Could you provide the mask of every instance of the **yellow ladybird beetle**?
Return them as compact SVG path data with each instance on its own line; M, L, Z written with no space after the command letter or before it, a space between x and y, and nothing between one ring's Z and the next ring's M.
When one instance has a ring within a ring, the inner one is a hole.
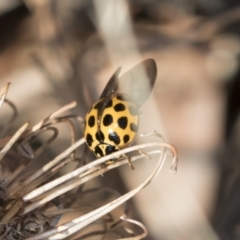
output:
M99 100L91 107L85 118L84 135L87 144L97 157L101 157L110 154L128 146L132 143L136 136L139 124L139 109L149 96L153 88L157 74L157 69L155 61L152 59L147 59L134 67L129 71L125 73L119 78L120 68L113 74L102 93Z

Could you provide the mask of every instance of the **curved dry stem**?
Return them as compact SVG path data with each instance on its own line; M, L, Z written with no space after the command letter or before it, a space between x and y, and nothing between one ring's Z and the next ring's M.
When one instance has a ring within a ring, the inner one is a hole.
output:
M4 157L7 152L18 139L28 126L29 124L29 122L26 123L15 133L4 147L0 152L0 161L1 161L3 157Z
M143 147L144 145L149 147L156 146L160 144L161 147L161 152L159 160L156 167L146 180L136 188L126 194L111 202L93 211L60 226L53 230L46 232L35 237L35 239L39 239L48 237L50 239L62 239L80 230L84 227L111 211L128 200L132 197L143 188L149 184L155 177L161 169L165 160L166 155L165 152L165 146L161 145L163 143L152 143L150 144L145 144L133 147L131 147L131 150L140 148L139 146ZM101 162L103 159L107 161L108 156L103 158L95 161ZM112 165L116 165L120 163L117 162L116 164L111 164L105 168L112 168ZM119 153L124 151L129 150L129 148L120 151ZM123 162L127 163L127 160L122 160ZM137 157L142 158L142 155ZM104 169L100 169L99 172L100 172Z
M42 212L45 213L48 217L51 216L66 214L79 212L81 213L85 213L90 211L96 208L92 207L76 207L74 208L67 208L56 210L47 210Z
M29 200L34 201L33 203L28 205L25 209L23 213L24 214L33 210L39 207L57 197L61 195L90 180L105 173L105 172L118 167L124 164L128 163L127 159L122 160L114 163L110 165L105 166L104 168L98 168L100 167L93 168L85 172L78 178L67 181L63 184L60 186L55 185L49 188L49 184L45 184L45 185L31 192L24 197L23 198L24 202ZM144 156L140 155L136 156L131 159L134 161L144 158ZM159 154L160 152L159 150L155 150L157 151L149 152L150 156L152 154ZM58 182L60 178L59 178L49 183L55 182L54 183ZM47 191L49 191L48 194L43 194ZM42 197L38 197L41 193ZM36 196L37 198L39 200L36 200Z
M56 173L49 172L47 173L46 174L41 176L34 181L30 183L19 191L17 192L12 196L10 197L17 198L21 198L26 194L35 189L40 185L45 182L51 177L54 177L52 176ZM10 189L11 191L11 188Z
M8 104L11 108L13 112L12 116L11 117L1 128L0 136L4 136L8 130L9 128L15 120L17 118L18 112L16 107L12 102L7 99L6 98L4 102Z
M76 132L73 124L71 120L67 119L64 115L64 117L51 120L51 121L44 125L39 129L34 132L33 132L23 139L22 141L29 140L29 141L34 139L45 131L49 130L53 130L54 134L54 135L45 142L40 148L35 151L35 154L32 153L32 156L33 154L35 159L52 141L56 138L58 134L58 130L55 127L51 126L57 123L67 123L68 127L69 125L70 132L70 136L71 146L76 140ZM24 146L23 145L23 149L19 148L21 154L26 157L28 156L25 156L26 152ZM71 155L72 159L73 158L75 157L75 153L74 151Z
M76 106L78 104L74 101L64 106L55 112L50 115L46 118L35 125L30 129L25 132L22 137L25 137L30 134L38 130L48 123L49 123L49 120L53 119L59 115L72 108Z
M4 101L7 94L9 88L11 84L9 81L8 84L7 82L3 88L1 88L0 93L0 109Z
M70 137L71 145L75 143L76 141L76 133L75 128L71 120L70 120L64 116L63 118L58 118L54 120L51 124L60 123L67 123L69 127L70 131ZM73 151L70 156L72 157L70 158L75 158L75 151Z
M172 145L170 144L164 143L164 139L162 135L157 132L158 131L153 130L152 132L148 133L144 133L139 136L142 137L146 137L153 136L157 137L162 143L164 147L165 144L168 149L169 147L170 153L171 153L173 158L172 163L170 170L170 173L173 172L176 174L177 173L178 159L177 149Z
M54 127L45 127L34 133L34 135L30 135L22 140L20 142L17 148L19 152L23 157L29 158L31 159L36 158L44 151L46 147L50 145L50 143L54 141L58 135L58 129L57 129ZM30 144L30 142L46 131L53 131L53 135L51 136L34 152Z
M17 169L16 167L15 171L13 171L9 177L10 177L8 185L8 186L11 190L11 186L14 181L25 168L25 165L24 164L20 165Z
M31 192L25 196L23 198L24 201L28 201L33 199L47 191L52 190L50 189L55 188L61 184L68 181L73 178L82 176L83 173L89 171L87 170L93 171L93 169L99 169L103 163L107 161L112 159L117 158L121 155L129 152L141 149L152 147L164 147L173 150L173 156L174 154L172 166L171 168L176 168L177 164L177 155L176 149L172 146L168 144L159 142L154 142L152 143L147 143L135 146L132 146L114 153L94 161L73 171L50 182L42 186ZM127 160L123 160L114 163L105 168L104 169L108 170L114 167L117 167L128 162ZM134 161L140 158L143 158L142 154L141 156L131 158L131 161ZM99 175L105 172L102 168L101 171L98 175ZM147 154L151 154L151 151L150 153ZM156 154L156 153L155 151L154 154ZM159 149L158 152L156 152L159 153Z
M143 233L137 236L125 238L118 239L121 240L137 240L142 239L147 236L148 232L146 227L140 222L132 219L130 219L125 216L121 216L120 218L124 221L134 224L141 228L143 231ZM126 229L125 229L126 231L128 230Z
M86 139L82 138L79 140L63 152L56 157L51 161L42 167L40 170L36 171L36 172L21 183L20 182L19 186L12 190L10 194L12 196L19 191L21 191L21 187L22 188L26 186L33 181L45 173L46 173L52 168L59 163L68 156L77 148L82 145L85 141L85 140Z
M3 217L1 220L2 221L10 221L21 208L23 205L23 201L20 199L15 202L15 203Z

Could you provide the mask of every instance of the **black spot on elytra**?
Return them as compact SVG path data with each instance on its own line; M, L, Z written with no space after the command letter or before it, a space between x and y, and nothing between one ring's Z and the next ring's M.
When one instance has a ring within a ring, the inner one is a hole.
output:
M123 95L118 95L117 98L118 100L123 101L132 102L132 100L128 95L122 94Z
M110 114L106 114L103 119L103 122L104 126L107 126L111 125L112 121L113 123L113 118Z
M116 98L121 101L125 101L125 97L124 99L123 95L118 95Z
M138 126L136 124L132 123L131 122L130 127L131 131L137 132L138 130Z
M118 120L118 124L120 128L125 129L127 127L128 121L127 117L120 117Z
M116 132L113 132L109 134L108 137L110 141L113 141L117 146L120 142L120 139Z
M93 140L92 135L91 134L87 134L86 139L86 141L89 147L91 147Z
M97 131L95 135L96 139L100 142L103 142L104 140L104 135L101 130L99 131Z
M110 154L114 152L119 151L114 147L116 146L108 145L105 150L106 155Z
M139 114L139 112L137 108L133 106L129 106L129 110L130 114L134 116Z
M88 125L91 127L93 127L95 124L95 119L93 115L89 117L88 121Z
M126 108L124 104L120 103L119 103L115 105L114 108L116 112L124 111Z
M124 143L128 143L129 139L130 139L129 135L126 134L126 136L125 134L123 138L124 142Z
M96 146L94 150L94 153L98 156L102 156L100 157L104 156L102 149L98 146Z

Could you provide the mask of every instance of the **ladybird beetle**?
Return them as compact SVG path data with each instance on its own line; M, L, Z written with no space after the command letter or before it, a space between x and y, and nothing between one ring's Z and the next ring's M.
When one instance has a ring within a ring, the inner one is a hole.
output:
M117 70L110 79L102 93L99 100L91 107L85 118L84 135L87 144L97 157L101 157L110 154L128 146L134 141L137 133L139 122L139 109L144 102L146 101L150 94L155 82L157 74L157 69L155 61L152 59L147 59L134 67L129 71L125 73L119 78L118 76L121 68L118 68Z

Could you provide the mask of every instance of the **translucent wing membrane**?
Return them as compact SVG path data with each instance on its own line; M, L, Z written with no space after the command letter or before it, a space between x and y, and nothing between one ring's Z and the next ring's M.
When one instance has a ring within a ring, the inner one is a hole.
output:
M119 90L117 90L121 93L126 94L130 97L132 101L139 105L139 107L147 100L150 94L155 83L156 78L157 74L157 67L155 61L152 59L147 59L134 67L129 71L125 73L120 77L119 82Z
M111 97L112 94L116 91L117 91L118 87L118 77L121 70L121 67L119 67L112 76L105 87L99 99L103 98L107 98Z
M156 80L157 72L157 67L155 61L152 59L148 59L131 68L132 69L125 73L119 78L118 78L121 68L118 68L111 78L107 84L100 97L100 98L105 98L101 107L98 112L101 113L104 108L104 104L106 106L115 91L121 94L128 95L131 99L131 100L135 102L141 106L148 98L154 86Z

